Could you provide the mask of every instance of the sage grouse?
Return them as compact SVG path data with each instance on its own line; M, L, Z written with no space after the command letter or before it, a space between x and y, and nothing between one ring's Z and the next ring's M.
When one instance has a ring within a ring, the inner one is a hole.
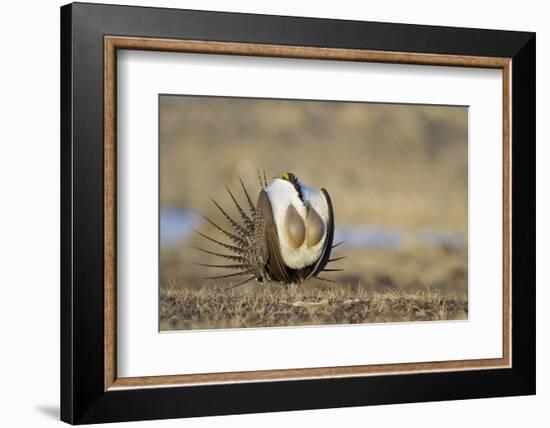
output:
M318 276L322 272L335 272L343 269L327 269L326 264L343 258L330 259L331 250L340 244L333 245L334 229L334 214L330 196L324 188L319 191L304 185L293 173L286 173L276 178L268 185L264 171L263 178L259 175L261 189L255 205L242 180L240 182L249 209L243 209L229 188L226 188L240 216L242 222L236 222L213 198L212 201L232 227L230 232L207 217L202 216L231 242L223 242L195 230L201 237L222 247L231 253L220 253L194 246L198 250L230 261L230 264L198 264L208 267L232 270L237 272L205 278L210 279L235 278L240 281L229 288L237 287L254 280L259 283L272 282L286 284L298 284L312 277L326 281L335 282Z

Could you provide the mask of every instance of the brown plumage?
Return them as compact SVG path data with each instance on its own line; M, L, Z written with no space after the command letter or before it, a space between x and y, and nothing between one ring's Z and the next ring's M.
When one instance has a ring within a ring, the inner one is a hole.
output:
M227 185L226 188L239 214L240 223L232 217L212 198L213 203L232 227L229 231L205 216L203 218L222 234L230 242L225 242L196 231L199 236L225 249L224 253L193 246L200 251L230 261L226 264L210 264L198 263L203 266L234 271L227 274L205 278L212 279L235 278L240 280L230 288L239 286L254 280L259 283L271 282L287 284L300 283L312 277L331 282L331 280L317 276L322 272L338 271L342 269L325 269L328 263L342 259L343 257L330 259L331 250L340 244L333 245L334 229L334 215L331 200L327 191L323 188L321 191L327 203L328 216L326 227L326 238L320 255L315 262L300 269L294 269L287 266L281 253L281 247L270 200L266 191L268 184L264 171L263 177L258 173L261 189L255 205L241 179L240 182L248 207L244 210ZM297 247L306 240L305 226L298 214L290 210L286 217L298 216L290 219L291 241L295 239ZM306 238L318 243L324 235L325 227L320 218L313 217L310 234Z

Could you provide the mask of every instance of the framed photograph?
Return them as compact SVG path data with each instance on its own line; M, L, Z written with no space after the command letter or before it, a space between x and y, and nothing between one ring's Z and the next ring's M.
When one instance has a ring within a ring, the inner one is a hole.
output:
M62 196L61 369L61 419L75 424L535 394L535 37L534 33L76 3L61 7L61 192Z

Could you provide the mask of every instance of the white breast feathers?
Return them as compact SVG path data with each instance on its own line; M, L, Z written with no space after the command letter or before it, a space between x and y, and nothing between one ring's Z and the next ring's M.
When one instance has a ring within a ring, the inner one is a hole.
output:
M300 269L313 264L318 260L322 252L327 232L328 207L324 197L319 191L300 184L303 201L299 196L298 192L289 181L277 178L265 189L270 200L279 240L283 260L288 267L295 269Z

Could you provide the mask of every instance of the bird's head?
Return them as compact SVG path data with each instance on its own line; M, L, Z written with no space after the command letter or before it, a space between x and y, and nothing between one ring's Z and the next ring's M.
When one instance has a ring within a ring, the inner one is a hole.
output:
M281 177L282 179L291 183L294 188L298 193L299 198L303 201L303 196L302 191L301 184L298 178L294 173L290 172L285 172Z

